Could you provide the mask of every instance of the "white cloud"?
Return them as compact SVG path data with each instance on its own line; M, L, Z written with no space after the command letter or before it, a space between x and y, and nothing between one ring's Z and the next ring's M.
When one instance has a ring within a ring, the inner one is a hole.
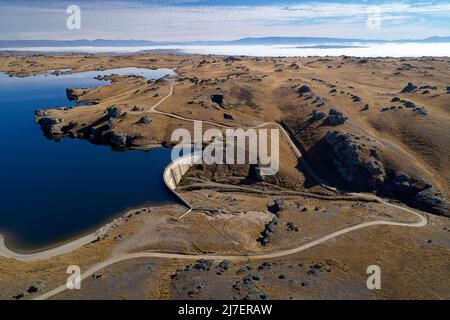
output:
M19 3L14 5L0 4L0 27L3 36L11 39L26 38L68 39L87 38L144 39L162 41L216 40L232 39L250 36L313 36L383 38L387 39L403 37L417 38L435 35L448 35L450 24L432 23L433 17L450 17L450 3L434 3L418 4L392 3L375 6L363 4L333 3L308 3L285 6L196 6L195 1L182 1L178 2L194 2L188 6L164 5L148 5L136 2L113 1L101 2L79 2L82 9L82 30L77 32L65 31L65 4L43 3L37 4L33 2L26 6ZM365 28L368 11L375 8L381 13L382 29L377 31Z

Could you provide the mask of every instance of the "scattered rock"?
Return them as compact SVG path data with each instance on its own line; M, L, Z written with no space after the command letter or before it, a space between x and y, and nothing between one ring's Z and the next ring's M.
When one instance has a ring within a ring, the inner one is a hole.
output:
M360 102L361 100L362 99L358 96L352 96L352 100L355 102Z
M226 120L233 121L235 120L233 116L231 114L225 113L224 114L224 119Z
M317 110L313 110L313 114L309 121L312 122L314 122L322 119L326 117L326 114L323 112L317 112Z
M299 230L299 228L292 222L288 222L287 225L287 231L293 231L298 232Z
M221 262L218 267L220 271L227 271L229 269L230 265L230 261L229 260L225 260Z
M142 107L134 106L131 110L135 112L139 112L144 110Z
M134 145L134 141L143 137L140 133L133 133L127 134L127 135L112 131L108 131L106 135L108 136L108 141L113 147L122 148L123 148Z
M241 61L241 59L233 56L231 56L224 58L224 60L223 61L228 63L229 62Z
M261 234L261 236L258 240L263 246L267 246L269 244L270 240L270 235L275 232L276 227L279 223L279 222L278 218L274 218L266 225L264 230Z
M152 122L151 118L147 115L142 116L138 121L137 124L150 124Z
M407 86L404 87L400 93L411 93L417 90L418 87L415 85L411 83L408 83Z
M330 109L329 112L329 116L325 119L324 124L327 125L332 126L336 126L344 124L348 118L346 117L340 112L334 109Z
M26 294L22 292L20 293L16 294L18 295L13 296L13 300L14 299L18 300L23 298L25 295Z
M277 200L272 200L268 202L267 207L268 211L278 216L280 211L284 210L285 206L283 199L275 199Z
M27 293L32 294L30 293L35 293L39 291L43 288L44 284L44 281L40 279L36 283L31 285L27 290Z
M259 266L258 265L258 270L261 271L266 271L270 270L271 266L272 268L272 263L264 262Z
M270 298L268 294L264 293L263 293L259 295L259 298L262 300L270 300Z
M224 95L219 93L215 93L215 94L210 95L210 98L211 102L215 103L221 107L225 106L224 105L225 99Z
M308 87L310 86L304 85L300 87L297 91L301 96L307 93L313 92L312 91L310 87Z
M240 268L237 272L238 274L240 273L244 273L249 271L252 269L248 266Z
M202 291L203 287L204 286L199 285L191 289L188 293L189 296L191 297L197 295Z
M213 262L212 260L200 259L193 265L193 269L199 270L201 271L205 271L210 270L213 264Z
M107 113L108 118L111 119L111 118L118 119L124 115L124 114L119 107L115 106L110 106L112 107L108 107L106 111Z

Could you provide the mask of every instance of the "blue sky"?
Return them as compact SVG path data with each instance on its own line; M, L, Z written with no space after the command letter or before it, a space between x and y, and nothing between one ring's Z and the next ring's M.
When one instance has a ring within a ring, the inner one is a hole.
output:
M248 37L283 36L304 36L379 39L425 38L431 36L450 36L450 1L411 1L407 0L389 1L355 1L333 0L309 1L287 0L282 1L264 0L165 0L143 1L103 0L99 1L93 0L50 1L38 0L1 0L0 5L0 39L12 40L29 39L58 39L62 40L81 39L139 39L161 41L226 40ZM77 4L81 9L81 30L70 30L66 29L67 5Z

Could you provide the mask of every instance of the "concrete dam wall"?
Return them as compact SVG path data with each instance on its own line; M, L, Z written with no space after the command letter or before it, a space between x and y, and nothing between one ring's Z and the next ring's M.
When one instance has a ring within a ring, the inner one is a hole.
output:
M165 184L172 192L175 196L181 200L183 204L190 208L192 207L180 196L176 189L182 178L191 167L202 158L201 153L191 153L191 154L178 158L169 164L164 171L163 175L163 179Z

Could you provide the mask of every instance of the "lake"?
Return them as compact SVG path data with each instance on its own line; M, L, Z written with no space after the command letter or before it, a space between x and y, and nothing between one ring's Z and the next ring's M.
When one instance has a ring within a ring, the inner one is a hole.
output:
M34 123L34 110L64 106L75 106L76 102L68 101L66 94L66 87L94 87L107 84L107 82L93 79L97 75L119 74L124 75L139 75L149 79L156 79L175 74L173 70L167 69L154 70L134 68L124 68L101 71L92 71L73 74L56 75L44 74L22 78L12 77L0 72L0 137L2 144L2 152L0 160L0 233L5 235L8 247L20 251L34 251L69 240L91 231L131 208L155 204L171 203L176 201L163 183L162 174L165 167L171 160L171 149L159 148L148 151L130 151L120 152L114 151L108 146L94 145L87 141L66 138L59 142L46 139L38 125Z

